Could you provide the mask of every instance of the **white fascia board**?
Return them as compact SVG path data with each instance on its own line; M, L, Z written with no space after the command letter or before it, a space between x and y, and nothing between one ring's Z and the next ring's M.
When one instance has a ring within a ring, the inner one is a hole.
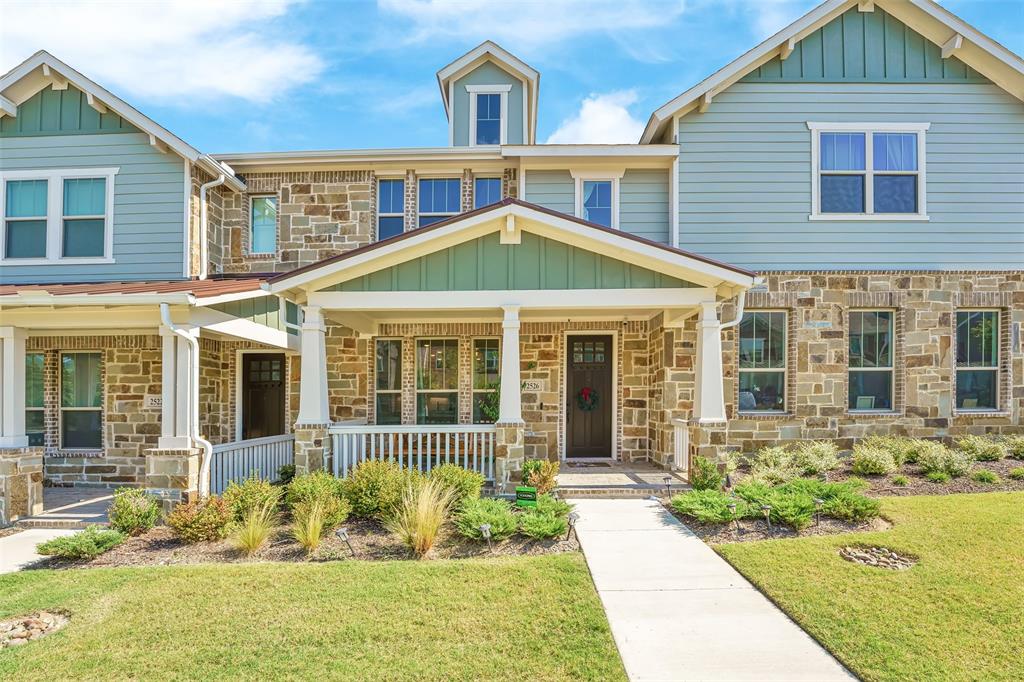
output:
M437 77L440 82L459 77L461 72L482 58L489 56L499 64L516 71L519 76L532 80L536 80L540 73L494 42L487 40L450 63L437 72Z
M161 323L159 306L103 308L88 306L53 309L49 308L29 307L10 310L4 308L3 317L3 324L27 329L30 335L47 335L59 332L70 334L85 334L86 330L99 331L108 334L115 332L119 335L128 335L134 330L146 329L146 333L154 334ZM184 321L186 316L182 314L182 308L173 308L172 319L177 322Z
M16 117L17 113L17 106L13 101L6 97L0 95L0 116L5 115L13 117Z
M184 305L194 305L195 298L188 292L156 294L101 294L53 295L46 293L28 292L30 293L0 296L0 310L11 307L32 307L37 306L54 307L77 306L120 306L157 305L161 303Z
M412 162L431 161L441 159L455 161L502 160L501 148L496 146L474 148L462 147L375 149L267 152L214 154L211 158L240 167L256 165L277 165L323 163L364 163L406 161Z
M200 307L192 309L189 316L189 322L203 329L245 340L268 345L278 348L295 351L299 350L299 335L292 335L283 330L279 330L244 319L235 317L211 308Z
M195 306L208 306L241 300L260 298L271 295L269 291L262 288L256 290L205 297L195 297Z
M930 0L909 0L909 4L945 25L955 33L961 35L969 41L974 43L988 53L1019 73L1024 74L1024 59L999 43L993 40L938 4ZM889 9L890 5L899 12L898 3L885 2L878 2L885 6L888 11L898 18L898 14Z
M501 150L502 154L507 157L539 158L552 157L675 157L679 154L678 146L669 144L614 144L610 145L594 144L547 144L543 145L502 145Z

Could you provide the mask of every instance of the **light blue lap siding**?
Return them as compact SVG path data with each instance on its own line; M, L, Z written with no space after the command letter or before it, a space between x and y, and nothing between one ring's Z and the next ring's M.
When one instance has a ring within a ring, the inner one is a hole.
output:
M670 240L669 211L669 172L661 170L627 170L620 181L620 229L627 232L655 241L668 244Z
M706 113L684 116L680 123L680 247L729 263L757 270L814 269L1020 269L1024 257L1024 105L994 85L978 83L738 83L716 96ZM811 194L811 135L806 122L930 122L926 137L926 184L928 221L809 221Z
M131 280L177 279L183 277L184 197L185 169L183 159L172 153L161 153L149 145L148 136L140 133L106 133L93 135L69 135L37 137L6 137L0 140L0 170L13 170L115 167L121 169L114 180L113 263L90 265L66 265L0 266L0 279L3 283L76 282Z
M570 215L575 214L575 189L574 180L568 170L556 170L552 171L525 171L526 185L525 201Z

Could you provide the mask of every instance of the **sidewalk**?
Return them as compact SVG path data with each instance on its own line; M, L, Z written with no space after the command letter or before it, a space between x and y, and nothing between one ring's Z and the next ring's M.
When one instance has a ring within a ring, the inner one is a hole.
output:
M49 540L53 538L73 534L75 530L53 529L39 529L33 528L0 538L0 574L15 572L43 558L43 557L35 552L36 545Z
M572 500L580 516L576 529L592 576L609 620L613 635L630 680L854 680L839 662L658 503L650 500Z

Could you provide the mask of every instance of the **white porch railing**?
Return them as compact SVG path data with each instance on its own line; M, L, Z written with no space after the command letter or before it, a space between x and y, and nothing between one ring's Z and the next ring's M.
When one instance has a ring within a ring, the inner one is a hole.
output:
M690 449L689 444L690 437L688 424L685 420L673 419L674 436L673 440L674 450L674 455L673 468L687 476L688 474L689 460Z
M494 425L404 425L398 426L362 425L338 425L331 428L334 468L334 475L344 477L359 463L369 460L393 461L405 468L415 469L425 473L442 464L454 464L481 474L488 481L494 481L494 466L496 433Z
M265 480L272 481L277 480L279 468L283 465L292 463L294 458L294 434L285 434L214 445L210 470L210 489L213 494L221 494L232 481L240 482L253 475Z

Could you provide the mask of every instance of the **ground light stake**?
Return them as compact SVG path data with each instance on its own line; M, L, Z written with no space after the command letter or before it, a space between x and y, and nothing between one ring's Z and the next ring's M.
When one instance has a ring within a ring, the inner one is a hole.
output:
M764 515L766 521L768 533L771 534L772 530L770 519L771 505L766 504L762 504L761 509Z
M345 543L348 547L353 557L355 557L356 553L353 547L350 542L348 533L347 528L342 527L336 530L336 536Z
M727 508L734 523L735 531L737 537L740 533L739 519L736 515L737 508L737 504L735 501L731 501L727 506Z
M579 517L578 513L574 512L570 512L568 516L568 526L566 538L566 541L568 541L575 528L575 525Z
M668 499L671 499L671 490L672 476L664 476L664 480L666 487L666 495Z
M824 503L824 500L820 498L814 498L816 525L820 526L821 511Z
M489 552L492 552L493 550L491 542L491 525L486 523L479 525L479 529L482 535L486 539L488 546Z

